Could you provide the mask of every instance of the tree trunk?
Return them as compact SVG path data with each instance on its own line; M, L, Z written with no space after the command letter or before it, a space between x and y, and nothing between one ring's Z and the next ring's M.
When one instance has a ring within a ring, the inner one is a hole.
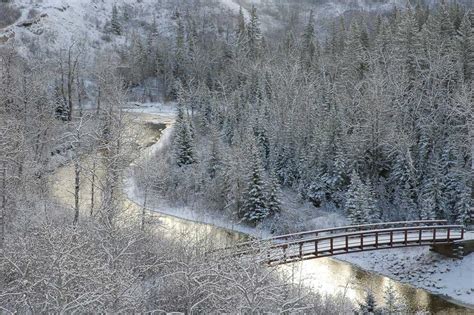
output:
M73 225L77 225L79 220L80 204L80 178L81 168L80 161L76 161L74 164L75 180L74 199L75 197L75 206L74 211L75 209Z
M141 230L144 231L146 215L147 198L148 196L148 183L145 188L145 192L143 205L142 210Z
M93 216L94 211L95 195L95 188L96 170L96 161L95 156L93 160L92 171L91 190L91 201L90 212L90 216Z
M2 179L1 188L2 196L0 210L0 241L0 249L4 249L5 231L5 226L6 204L7 200L6 193L6 163L4 160L2 170Z

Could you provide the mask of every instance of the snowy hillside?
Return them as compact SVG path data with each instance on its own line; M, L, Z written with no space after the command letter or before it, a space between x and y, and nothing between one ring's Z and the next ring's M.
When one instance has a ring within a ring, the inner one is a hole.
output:
M129 21L132 27L127 30L130 32L139 31L144 22L150 22L155 19L162 34L167 32L172 25L169 21L173 7L173 3L169 1L165 3L151 0L138 1L134 0L105 0L76 0L72 1L62 0L46 0L42 1L16 0L11 4L21 12L21 17L14 23L0 30L0 39L13 38L23 46L22 53L26 55L28 51L34 52L36 47L46 47L53 51L62 48L66 48L73 42L79 42L93 49L108 47L126 41L126 36L117 36L111 37L107 32L107 26L111 19L114 4L123 12L127 12L140 16L140 21Z
M9 37L14 37L16 41L25 44L23 53L27 54L27 50L34 50L33 46L46 47L53 50L60 48L65 48L73 42L80 42L92 48L99 48L110 44L105 36L104 31L105 24L110 20L113 4L121 5L134 4L134 10L139 10L143 12L148 12L147 8L154 1L146 1L139 3L131 0L119 1L112 1L78 0L73 1L59 0L32 1L26 0L17 0L13 3L21 12L21 16L18 21L0 31L0 36L7 33ZM123 38L117 38L113 41L118 41L123 40ZM149 17L144 13L144 19Z

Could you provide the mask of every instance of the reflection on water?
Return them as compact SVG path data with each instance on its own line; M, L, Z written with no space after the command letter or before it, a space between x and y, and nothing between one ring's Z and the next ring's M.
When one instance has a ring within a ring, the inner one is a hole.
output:
M404 300L409 309L416 310L422 309L435 313L439 312L456 314L463 313L474 313L474 312L445 300L422 289L418 289L377 274L368 272L348 263L328 258L322 258L311 260L280 266L283 272L293 272L296 276L296 281L301 281L308 286L318 289L321 292L331 294L338 293L343 294L354 301L363 301L367 287L373 291L378 305L383 305L384 299L384 291L391 283L398 296Z
M357 303L363 300L366 288L371 288L375 295L378 305L383 305L383 291L391 282L399 297L403 299L411 309L424 309L432 313L455 314L474 314L474 311L457 305L421 289L417 289L377 274L368 272L344 262L328 258L321 258L284 265L278 267L281 272L290 273L295 282L301 281L306 285L316 289L323 293L331 294L340 293ZM240 233L204 224L185 220L175 217L151 212L147 212L148 217L156 219L150 221L155 223L151 228L159 230L162 235L175 238L180 235L196 239L209 240L215 245L225 247L242 241L248 237ZM64 166L53 175L52 189L55 196L62 202L69 205L73 205L74 197L72 193L74 189L74 172L72 166ZM141 133L139 147L146 148L158 139L165 125L154 123L152 117L141 117L141 124L137 124ZM90 200L91 182L84 179L81 189L81 206L83 215L87 215L90 207ZM131 217L138 218L142 211L142 207L123 197L124 205ZM89 167L92 162L86 157L83 164Z

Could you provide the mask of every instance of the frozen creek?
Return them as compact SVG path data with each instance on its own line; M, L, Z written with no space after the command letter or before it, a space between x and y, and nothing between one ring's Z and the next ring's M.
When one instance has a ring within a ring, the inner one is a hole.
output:
M328 294L340 293L344 294L355 302L362 301L366 288L371 288L375 294L380 306L383 302L383 293L386 286L391 282L399 297L412 309L424 309L431 313L474 313L474 310L449 299L423 289L417 288L389 278L377 273L367 271L355 265L341 260L328 258L321 258L277 267L283 272L290 272L294 281L301 281L306 285ZM155 208L152 203L148 210L150 215L159 219L160 224L155 228L166 230L165 236L184 232L209 236L224 247L240 241L247 236L241 230L232 229L228 224L220 224L216 222L209 223L205 220L196 219L188 213L173 209L166 210ZM160 136L164 134L164 139L168 135L174 119L172 111L164 106L151 106L144 109L132 109L130 114L136 116L135 124L136 128L140 128L143 133L139 146L142 150L138 159L147 157L160 148ZM52 188L59 201L73 205L73 195L69 192L73 191L73 167L68 165L60 168L53 176ZM124 201L126 208L130 211L142 212L141 199L134 190L133 179L127 178L125 188ZM86 202L90 199L87 195L90 190L86 186L81 192L81 198ZM358 265L365 266L371 264L358 263ZM376 271L378 268L369 268ZM88 208L87 203L83 208ZM469 278L473 275L465 275ZM398 255L394 251L393 255Z

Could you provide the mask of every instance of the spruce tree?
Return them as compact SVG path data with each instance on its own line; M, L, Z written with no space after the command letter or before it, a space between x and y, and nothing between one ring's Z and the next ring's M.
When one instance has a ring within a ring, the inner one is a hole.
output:
M396 45L397 57L405 70L407 81L411 83L416 79L417 73L417 43L419 38L417 35L418 31L418 27L416 19L410 7L409 7L406 12L401 18L396 34L395 41Z
M186 57L185 40L185 31L183 23L181 19L182 18L178 18L176 32L175 56L174 73L173 71L174 77L180 80L185 84L185 76L184 78L185 70Z
M315 28L314 23L315 25L313 10L310 11L309 19L303 34L302 57L302 63L305 68L310 68L314 61L316 53L315 36Z
M118 14L118 10L116 5L114 4L112 9L111 28L113 34L117 35L121 35L122 33L122 26L119 20Z
M219 131L218 131L216 126L212 124L210 132L210 146L211 146L209 151L210 153L208 164L208 169L209 175L211 179L215 178L218 172L220 171L221 167L221 161L220 142Z
M414 179L414 175L405 155L400 152L397 157L392 169L390 180L394 188L393 195L394 196L393 201L394 206L398 208L403 220L411 220L418 219L417 207L415 202L413 199Z
M192 164L196 162L193 144L193 138L188 119L185 115L184 108L184 102L182 94L182 88L179 88L178 99L177 114L177 118L175 123L174 140L174 145L176 164L180 167L184 165Z
M247 188L245 195L245 201L243 209L243 219L247 222L254 224L260 222L270 214L266 202L265 190L264 173L260 157L254 144L253 146L252 151L252 165L251 165Z
M382 314L392 315L399 314L406 312L406 308L403 302L398 296L396 291L391 280L385 288L384 291L384 299L385 305L382 309Z
M458 45L457 49L459 57L459 61L464 81L469 82L473 79L474 75L474 45L473 28L469 17L466 13L466 16L462 20L458 34L457 41Z
M346 48L344 56L344 74L346 75L349 82L357 82L365 77L365 75L368 70L368 59L367 52L361 41L361 31L360 26L358 22L354 20L351 25L350 30L346 44Z
M237 45L238 49L243 50L244 50L247 43L248 38L247 35L247 28L243 11L242 7L240 5L238 20L238 25L236 31Z
M366 223L364 204L363 197L361 193L361 188L363 184L359 176L356 171L353 171L351 175L351 183L347 192L346 197L345 210L349 218L353 224L362 224Z
M420 210L420 219L436 219L443 218L444 214L440 207L440 199L442 195L440 181L439 168L438 161L433 158L428 163L423 172L418 189L418 203Z
M262 51L263 37L260 27L260 23L255 6L252 6L250 17L250 20L247 26L248 45L250 57L254 59L258 58L261 54Z
M375 297L372 290L368 289L366 293L365 300L361 303L359 303L359 307L360 313L365 315L374 314L378 314L381 312L380 311L377 307L376 300L375 302Z
M471 196L471 189L468 184L466 179L468 175L459 176L459 181L456 188L457 195L456 196L456 200L454 204L453 215L452 221L461 224L466 225L464 224L472 223L471 220L470 215L472 199Z
M346 194L346 198L345 209L348 216L352 223L359 225L376 222L379 220L379 213L376 206L373 192L370 184L364 184L355 170L353 171L351 177L351 183Z
M269 215L273 215L281 212L281 202L279 198L281 193L280 186L278 182L278 180L275 174L272 174L271 178L270 179L270 187L269 192L267 198L266 205L269 211Z

